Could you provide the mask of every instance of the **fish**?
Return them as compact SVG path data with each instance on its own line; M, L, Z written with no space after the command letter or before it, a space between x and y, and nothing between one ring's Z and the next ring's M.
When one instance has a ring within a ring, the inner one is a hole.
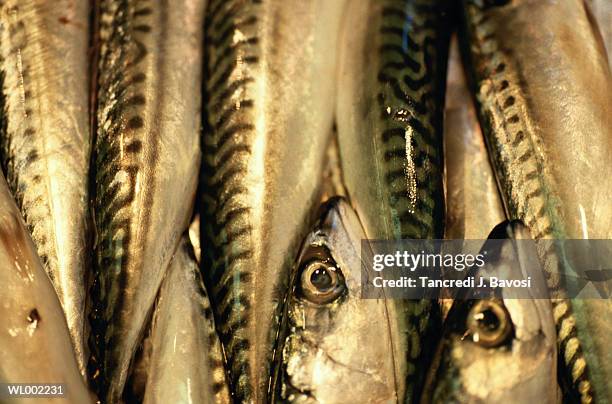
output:
M443 239L445 216L443 176L443 116L447 54L450 32L447 18L449 3L445 1L385 0L353 2L346 12L342 35L336 114L340 156L345 186L351 203L363 224L367 238L386 240L409 239ZM415 401L424 373L422 364L428 361L430 335L437 327L439 320L437 305L430 300L398 300L392 301L405 329L402 340L394 341L395 357L409 356L398 373L406 376L398 392L399 401Z
M147 378L144 403L230 403L229 389L227 385L220 342L216 330L212 310L207 293L202 282L199 266L195 258L194 251L189 241L184 239L174 255L158 296L152 325L150 366Z
M270 370L277 338L282 299L289 281L289 271L319 199L326 150L333 123L337 57L336 48L345 1L303 0L216 0L209 3L205 25L206 82L204 86L207 113L202 144L204 154L201 177L202 269L226 357L231 390L237 402L257 403L266 401L270 387Z
M30 1L3 1L0 5L0 106L1 112L0 151L2 166L8 183L26 223L44 267L58 295L66 317L79 368L84 377L87 359L86 281L90 274L91 263L90 254L92 237L89 204L89 170L91 146L91 133L89 125L89 19L90 7L87 1L65 1L49 2L34 0Z
M601 37L585 2L581 0L553 1L495 1L465 0L464 5L462 38L481 125L485 134L507 218L520 220L528 226L534 239L612 239L612 177L603 174L611 170L612 136L609 115L612 98L610 69ZM612 302L608 299L567 299L561 276L581 269L567 267L560 258L567 253L549 241L541 253L541 261L548 274L559 344L560 376L567 399L584 403L611 401L612 354L607 340L612 327L608 319L612 311Z
M422 403L466 403L485 402L490 403L527 402L558 403L562 401L556 377L557 369L556 333L551 302L536 291L547 289L544 277L532 268L522 268L521 264L529 265L528 246L515 244L515 240L530 239L529 230L520 223L503 222L492 231L492 238L504 237L506 240L494 240L495 245L484 244L481 251L496 257L469 275L477 279L495 276L504 279L511 279L515 275L528 274L534 277L532 287L525 290L529 295L518 294L511 288L502 288L498 296L474 300L456 299L444 324L444 334L437 351L437 359L428 376Z
M94 279L91 291L93 305L90 317L92 354L88 366L91 383L104 401L110 403L119 402L137 348L142 339L162 280L183 233L188 229L194 205L201 157L200 138L201 127L204 0L190 0L172 2L145 0L101 1L99 17L99 56L98 60L96 134L93 163L95 186L93 201L96 234Z
M486 237L490 229L505 219L505 214L492 167L466 79L466 72L461 60L457 36L453 34L451 38L446 88L444 119L444 131L445 199L446 205L444 238L450 239L482 240ZM451 253L478 253L478 246L473 242L464 242L461 246L454 244L463 251L447 251ZM452 299L444 298L440 301L444 318L452 304ZM449 243L447 247L454 245Z
M361 299L362 262L372 251L362 249L361 240L366 238L363 228L355 212L343 197L334 197L322 206L320 216L306 237L293 269L292 280L286 304L286 323L278 376L278 402L301 403L339 403L354 402L365 403L398 402L398 375L395 361L406 359L394 357L392 345L397 333L401 332L391 312L394 306L385 299Z
M42 263L6 181L0 173L0 278L0 317L2 321L0 328L0 379L3 383L53 383L62 384L65 402L74 403L92 403L94 398L88 391L79 369L65 317L58 297ZM40 402L40 397L15 399L14 402L25 403ZM6 386L0 394L5 403Z

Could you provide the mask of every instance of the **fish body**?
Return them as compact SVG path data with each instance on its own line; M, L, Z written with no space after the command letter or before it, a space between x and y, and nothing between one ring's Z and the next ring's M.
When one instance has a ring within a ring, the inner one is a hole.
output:
M395 337L391 334L400 332L390 310L394 307L385 299L361 299L362 259L367 260L368 252L361 250L361 240L366 238L362 225L352 208L344 199L334 198L325 205L315 226L305 239L294 270L288 298L286 315L287 321L281 358L279 393L281 402L308 403L344 403L349 402L372 403L398 402L396 367L392 347Z
M457 39L454 36L451 42L445 102L444 133L444 153L446 177L446 212L445 239L485 239L492 227L505 220L505 214L481 129L469 89L460 57Z
M612 104L611 74L603 44L586 4L580 0L560 1L464 1L465 29L464 41L481 123L485 134L508 218L524 221L535 239L612 239L612 177L603 174L611 171L612 139L609 109ZM550 272L549 281L558 335L559 355L566 395L572 400L586 402L609 402L612 398L609 381L612 376L612 356L608 342L611 327L607 319L612 311L612 302L608 299L577 299L570 301L565 298L558 272L568 274L569 269L562 266L558 257L568 252L546 249L541 256L543 266Z
M65 313L80 370L84 376L87 355L85 310L86 282L89 266L90 234L88 198L88 175L91 145L88 105L89 101L89 2L2 1L0 5L0 69L2 121L0 140L3 167L11 190L24 217L41 260L56 290Z
M230 403L230 398L223 362L222 350L214 324L213 314L201 277L193 249L188 240L182 241L174 256L160 290L153 319L150 364L145 392L144 403Z
M208 126L205 130L203 142L202 199L202 269L215 311L216 322L227 359L231 387L237 402L265 402L269 390L270 367L277 335L281 300L289 280L289 269L294 260L312 214L310 209L318 203L326 148L332 128L334 107L337 39L344 1L310 0L261 1L257 0L219 0L210 2L207 12L206 35L207 80L205 87Z
M529 238L529 230L518 224L502 224L509 239L503 241L495 240L496 245L489 249L486 242L482 249L492 257L495 253L495 258L472 274L478 279L493 276L505 279L516 279L529 275L534 276L532 288L526 290L531 296L522 295L519 299L516 291L509 288L501 290L500 297L478 300L456 299L444 324L444 334L437 352L436 365L430 371L422 403L497 403L518 402L561 403L556 376L557 364L556 334L551 302L533 291L547 289L543 275L536 279L533 268L519 268L520 263L530 263L527 255L528 245L514 246L514 239ZM537 266L537 255L534 259Z
M341 63L338 82L337 119L340 158L348 196L364 226L367 238L391 240L405 238L442 238L444 229L444 204L442 138L442 118L449 34L447 30L445 1L386 0L353 2L346 13L341 45ZM426 337L438 319L431 300L414 301L394 300L394 312L403 326L402 338L393 342L395 359L405 355L409 360L398 360L397 374L405 375L398 389L398 398L401 402L414 400L418 393L423 368L422 363L427 361Z
M24 222L5 181L4 177L0 174L0 282L0 320L0 382L5 383L62 383L65 394L64 402L73 403L89 403L93 401L85 386L79 370L63 311L54 289L42 265ZM8 400L3 390L1 398L3 402L34 403L41 401L39 397Z
M96 188L94 206L97 239L96 252L95 280L92 288L93 312L91 317L93 354L88 369L100 396L110 403L119 401L135 351L141 339L162 279L182 235L188 228L195 197L201 152L199 143L201 107L200 84L201 80L204 1L186 1L178 2L126 0L122 1L103 1L100 5L100 49L97 97L97 132L94 161Z

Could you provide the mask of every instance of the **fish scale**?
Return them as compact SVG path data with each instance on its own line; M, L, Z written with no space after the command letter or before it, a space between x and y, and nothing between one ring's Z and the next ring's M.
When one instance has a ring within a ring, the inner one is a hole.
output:
M156 295L166 269L183 233L188 227L194 201L200 155L199 139L201 106L199 88L201 73L202 32L204 1L190 1L171 5L164 1L145 0L103 1L100 5L99 41L100 47L97 101L97 132L94 163L96 184L94 206L97 235L95 277L91 290L93 306L91 317L92 331L91 345L93 353L88 367L94 386L106 402L116 402L120 399L136 348L140 341Z
M242 402L263 402L268 393L270 368L278 326L279 304L288 280L288 268L294 258L318 197L327 142L332 125L335 67L335 46L343 1L267 1L234 0L209 2L205 24L206 63L205 103L207 116L203 139L202 202L202 271L209 291L227 362L230 384L236 399Z
M51 6L42 1L2 1L0 5L0 72L2 88L2 127L0 135L3 168L7 176L7 180L34 241L37 251L59 297L66 316L79 367L84 375L87 351L85 341L85 282L88 259L86 252L89 246L88 175L90 147L90 135L88 127L88 71L89 67L87 51L89 29L87 4L61 1Z
M508 216L522 220L529 227L534 238L609 238L609 214L605 205L610 198L609 187L586 179L595 169L592 164L606 172L605 160L611 150L604 134L609 132L604 109L610 102L609 92L610 74L603 47L595 36L585 5L578 1L569 1L559 5L526 1L513 4L506 2L490 3L467 0L465 7L467 33L463 39L469 54L480 117ZM598 357L602 352L597 339L602 327L595 318L595 310L610 311L609 302L570 301L565 296L559 274L566 271L553 244L549 242L541 256L553 302L553 310L558 336L559 353L564 371L560 380L569 384L568 391L572 398L585 402L610 400L610 395L605 386L606 359ZM561 45L556 39L561 37L566 18L574 19L578 25ZM546 43L553 56L543 55L520 44ZM574 156L588 151L591 164L586 166L578 163ZM539 15L538 25L546 29L533 30L531 15ZM572 168L582 182L572 181L565 171ZM501 28L515 23L513 34L508 36ZM591 71L589 79L582 77L577 64L585 63L581 71ZM581 52L587 53L568 64L568 56L575 58ZM568 116L573 117L564 123L565 127L556 127ZM544 88L550 89L546 96L538 90ZM571 155L564 155L569 146L572 151ZM528 4L537 9L528 11ZM540 81L533 79L538 73Z
M346 20L343 40L337 108L339 147L346 188L351 201L364 225L368 237L373 239L442 238L444 225L443 165L442 152L442 118L447 51L450 34L445 28L447 1L386 0L382 1L365 1L352 6ZM409 401L417 399L424 372L422 363L426 362L431 348L427 343L438 317L437 308L428 300L415 301L393 300L393 305L401 333L395 335L395 356L406 358L397 362L396 374L407 375L398 388L399 401ZM368 27L355 32L354 26Z

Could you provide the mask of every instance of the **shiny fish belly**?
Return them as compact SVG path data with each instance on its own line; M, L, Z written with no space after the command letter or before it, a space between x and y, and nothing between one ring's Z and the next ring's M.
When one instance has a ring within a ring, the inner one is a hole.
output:
M444 127L446 187L446 216L445 239L485 239L492 228L505 219L505 214L483 136L465 77L465 73L461 62L457 39L452 39L450 52L445 107Z
M0 347L0 382L5 383L63 383L66 395L64 402L71 403L87 403L92 401L79 371L66 322L55 291L47 276L23 221L2 174L0 174L0 283ZM40 398L29 397L14 401L21 403L32 403L41 402Z
M222 350L214 324L213 316L208 297L203 285L193 249L188 240L184 239L175 254L161 287L153 319L151 341L152 349L145 393L144 403L230 403L230 398L223 363Z
M314 205L318 200L325 150L332 127L335 89L336 42L344 1L309 0L305 1L216 0L209 4L206 21L206 48L207 74L205 88L207 119L203 142L202 201L202 270L211 298L226 357L231 386L236 399L241 402L265 402L269 388L270 365L276 338L280 299L288 282L288 270L295 257Z
M27 224L38 253L58 295L66 316L79 367L84 376L87 353L85 331L85 281L89 265L87 253L89 249L88 171L91 143L88 112L89 66L88 48L89 20L88 2L2 1L0 5L0 77L2 94L0 101L2 110L0 140L3 168L9 184Z
M100 6L100 49L97 100L97 133L94 162L96 189L94 204L97 239L95 279L92 289L93 311L91 317L93 354L89 364L90 375L100 395L108 402L117 402L121 396L130 365L166 269L183 233L188 227L194 201L200 157L199 137L201 109L200 83L201 79L204 1L172 2L148 0L103 1Z
M611 171L612 135L609 123L609 108L612 98L610 69L601 39L583 0L556 2L522 0L495 6L475 0L465 2L466 38L480 118L488 143L508 216L525 222L535 238L612 239L612 177L604 174ZM559 378L567 384L566 391L571 400L607 402L612 398L609 381L612 373L612 359L608 344L610 326L606 320L612 310L611 300L564 300L558 275L549 276L549 286L552 291L562 373ZM556 251L543 251L541 259L546 268L567 273L568 268L561 268Z
M445 29L446 1L387 0L383 1L364 1L352 3L345 20L341 46L342 50L338 87L337 118L340 157L347 191L369 238L388 239L411 238L442 238L444 225L442 135L442 119L446 62L449 34ZM399 383L398 394L399 401L413 400L417 395L424 368L421 364L428 360L424 343L437 318L430 300L410 301L394 300L394 312L403 330L394 342L397 374L405 375Z

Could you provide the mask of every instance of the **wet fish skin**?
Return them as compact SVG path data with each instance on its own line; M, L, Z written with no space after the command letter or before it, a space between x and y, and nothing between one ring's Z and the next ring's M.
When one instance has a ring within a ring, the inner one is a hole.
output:
M56 290L65 313L79 368L84 377L87 354L85 308L85 281L90 264L90 221L88 205L88 174L91 145L88 110L89 80L88 36L89 32L89 3L85 1L66 1L48 2L35 0L31 1L0 1L0 62L2 122L0 141L3 168L43 264Z
M492 227L505 220L505 214L492 167L489 158L483 135L465 76L465 72L460 57L457 39L453 37L451 41L445 104L444 131L444 150L446 181L446 212L445 239L485 239Z
M0 174L0 282L0 317L2 321L0 328L0 374L1 383L64 383L67 396L64 400L69 403L87 403L93 401L81 377L64 315L58 298L37 254L36 250L2 174ZM13 401L21 403L31 403L40 402L40 398L20 398Z
M135 351L141 339L162 279L183 232L188 228L194 201L201 154L199 144L201 100L200 85L201 75L204 2L199 0L175 2L144 0L102 1L100 5L100 51L97 99L97 136L95 144L95 171L96 191L94 205L97 237L95 279L92 289L93 312L91 316L93 354L89 364L89 373L101 397L110 403L119 402Z
M465 24L464 43L471 66L471 74L481 122L486 136L508 217L521 220L527 224L535 238L579 239L583 238L612 239L612 180L601 173L609 172L612 141L609 113L612 98L610 69L601 38L584 2L580 0L558 2L525 0L499 3L495 6L488 2L465 1ZM558 276L552 274L549 280L552 295L563 371L559 377L567 384L565 392L571 400L586 402L610 402L612 397L608 381L612 373L612 358L607 341L611 326L607 320L612 309L611 300L565 300ZM557 257L565 252L545 251L542 257L544 267L563 272Z
M489 403L528 402L559 403L561 399L557 381L557 355L555 327L551 302L532 292L539 288L547 289L544 277L540 276L532 278L531 298L517 298L516 292L511 289L502 290L500 298L477 300L455 300L445 324L444 336L438 349L436 365L430 370L422 403L464 403L485 402ZM519 271L516 262L529 262L519 244L514 250L514 239L529 239L529 230L519 223L506 223L497 226L500 230L504 228L508 238L498 248L495 261L488 261L485 266L467 276L485 277L494 276L507 279L515 276L507 271ZM483 339L479 334L478 318L486 313L491 318L486 329L487 337ZM520 268L523 274L538 275L530 268ZM492 255L492 250L486 244L482 248Z
M207 81L205 85L207 120L203 141L204 159L202 174L202 270L215 312L216 322L227 359L231 387L237 401L257 403L266 401L270 387L270 365L278 330L279 304L288 283L289 270L318 200L326 148L332 128L335 92L336 54L337 39L344 1L304 0L216 0L209 3L206 22L206 39Z
M427 238L442 238L444 230L444 195L443 182L442 125L449 32L446 17L448 1L393 0L373 1L353 2L346 13L341 45L342 53L338 79L337 120L340 156L346 188L351 202L364 226L367 237L374 239ZM406 360L398 360L397 374L407 375L397 390L400 402L415 400L424 375L422 363L428 360L429 336L438 320L437 308L430 300L414 301L395 300L396 310L405 330L400 340L394 342L394 358L409 356Z
M156 305L152 328L152 349L144 403L230 403L230 396L223 363L223 357L220 342L215 328L212 310L201 277L193 249L189 241L184 239L175 254L162 285Z
M395 367L392 349L393 333L399 332L390 316L391 305L384 299L361 299L361 279L362 261L361 240L366 238L362 225L351 206L343 198L334 198L325 204L319 219L305 239L294 269L287 303L286 326L281 360L279 401L305 403L398 402ZM329 283L318 289L313 279L319 270L319 278L327 276Z
M447 78L444 119L445 198L446 204L445 239L484 239L492 227L505 220L505 214L486 146L466 79L464 67L461 60L457 36L453 34L450 47ZM440 301L444 317L452 305L452 299L444 298ZM468 242L463 244L461 252L477 254L478 250L473 247L473 243Z

